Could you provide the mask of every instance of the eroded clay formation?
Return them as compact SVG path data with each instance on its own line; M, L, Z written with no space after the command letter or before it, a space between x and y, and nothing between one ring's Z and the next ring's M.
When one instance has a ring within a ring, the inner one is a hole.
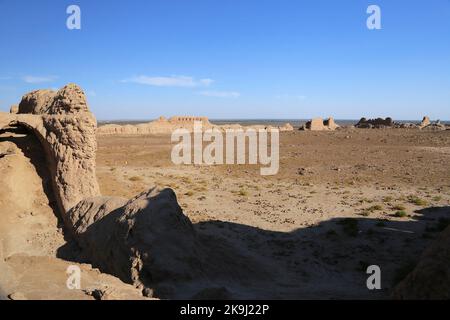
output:
M95 135L96 129L96 120L93 114L89 111L83 91L77 85L69 84L57 92L49 90L38 90L24 95L15 113L0 113L0 129L17 126L24 127L35 134L39 139L46 154L46 159L51 176L53 188L60 212L65 220L65 213L84 198L100 195L95 173L96 139Z

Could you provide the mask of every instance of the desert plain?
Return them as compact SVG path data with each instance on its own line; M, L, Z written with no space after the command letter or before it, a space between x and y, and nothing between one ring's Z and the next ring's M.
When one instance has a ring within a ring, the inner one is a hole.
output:
M349 128L336 131L319 132L294 130L280 133L280 168L278 174L271 176L260 176L259 165L180 166L172 164L170 157L171 145L170 136L98 136L97 176L103 193L129 198L153 183L174 189L184 213L190 218L198 232L235 244L242 254L257 257L263 270L267 271L267 285L262 288L249 288L245 297L334 299L339 298L388 298L392 287L413 268L423 250L450 222L450 131L431 132L403 129L362 129ZM366 286L366 267L378 264L382 271L382 290L369 291Z
M153 186L173 189L184 214L190 219L197 234L209 245L206 258L223 264L225 274L229 268L231 277L222 279L218 274L217 286L211 288L201 283L175 286L156 292L146 292L103 272L80 258L77 246L64 231L48 186L48 174L39 143L34 136L22 130L3 132L0 136L0 147L5 155L0 158L3 185L9 186L0 190L2 213L0 217L1 253L0 271L3 297L13 299L139 299L148 297L170 299L186 298L327 299L391 299L393 289L417 264L423 252L450 223L450 130L430 131L414 129L359 129L349 126L335 131L289 131L280 133L280 155L279 172L272 176L260 176L260 165L174 165L170 157L173 144L169 134L111 135L97 135L96 175L102 194L129 199ZM79 265L83 271L82 290L70 290L66 287L67 267L74 264ZM367 290L368 265L378 265L382 271L381 290Z

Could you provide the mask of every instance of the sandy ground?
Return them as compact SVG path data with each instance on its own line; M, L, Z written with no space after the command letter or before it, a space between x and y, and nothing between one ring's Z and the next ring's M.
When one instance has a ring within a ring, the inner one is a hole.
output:
M317 298L321 299L358 298L376 299L389 297L389 291L414 265L423 250L450 221L450 131L434 132L401 129L379 130L348 130L332 132L285 132L280 135L280 172L274 176L260 176L259 165L192 166L172 164L170 136L98 136L97 175L103 195L130 197L155 185L174 189L185 214L191 219L200 235L219 247L229 244L237 257L247 256L258 262L259 268L248 271L262 274L257 282L239 280L223 284L236 298ZM0 139L0 167L2 186L0 193L0 297L29 298L93 299L92 291L108 292L112 298L140 298L141 293L110 275L103 274L89 265L71 262L74 248L67 245L54 210L42 153L38 142L31 136L21 133L2 133ZM82 291L73 291L66 288L66 270L68 265L79 265L83 272ZM379 265L382 272L382 290L369 291L366 286L366 267L373 264ZM187 298L181 287L172 298Z
M416 130L347 130L332 132L282 132L280 139L280 171L276 176L259 176L259 165L237 165L203 166L173 165L170 159L170 136L100 136L97 173L103 194L130 197L152 185L174 188L185 214L192 220L200 233L209 235L214 239L232 242L241 254L257 257L265 270L271 270L270 285L262 288L255 283L242 297L310 298L385 298L394 284L411 269L422 251L450 219L450 132L428 132ZM382 272L382 290L369 291L366 286L366 267L373 264L380 265Z

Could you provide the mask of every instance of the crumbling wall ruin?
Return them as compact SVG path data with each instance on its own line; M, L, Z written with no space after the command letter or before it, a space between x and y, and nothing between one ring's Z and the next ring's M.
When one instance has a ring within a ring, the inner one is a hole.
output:
M44 90L37 90L25 95L19 105L18 113L0 113L0 129L19 126L27 129L38 137L46 154L46 160L51 175L53 189L62 218L66 221L66 212L84 198L101 195L95 173L96 139L95 135L96 129L96 120L94 116L89 110L83 90L74 84L69 84L58 91Z

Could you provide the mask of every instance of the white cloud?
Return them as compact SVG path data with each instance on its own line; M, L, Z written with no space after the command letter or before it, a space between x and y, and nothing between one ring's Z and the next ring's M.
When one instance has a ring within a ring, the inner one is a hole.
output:
M154 86L169 87L191 87L208 86L213 83L213 79L206 79L208 78L196 80L195 78L187 76L181 76L159 77L151 77L142 75L123 80L121 82L136 83L146 85Z
M22 78L25 82L33 84L38 83L50 82L54 81L59 77L55 76L35 76L27 75Z
M240 96L240 93L238 92L230 91L232 92L226 91L202 91L197 93L199 94L199 95L211 97L230 98L236 98Z

